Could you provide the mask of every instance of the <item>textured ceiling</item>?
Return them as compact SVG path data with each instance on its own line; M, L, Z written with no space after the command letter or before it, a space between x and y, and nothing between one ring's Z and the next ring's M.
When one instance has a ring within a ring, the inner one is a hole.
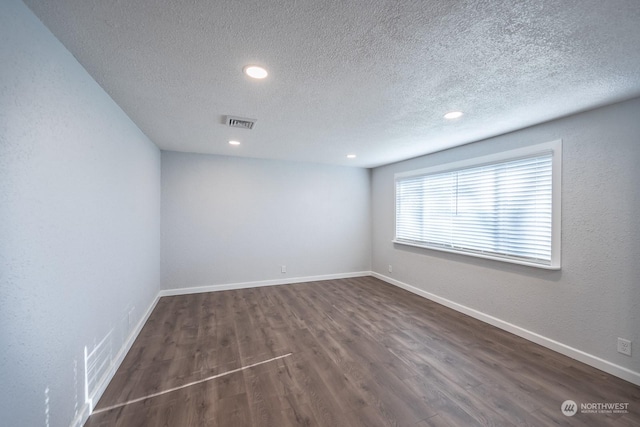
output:
M28 0L24 1L134 121L161 149L372 167L464 144L602 105L640 96L640 0L526 0L482 1L424 0L420 1L240 0ZM222 123L226 114L259 119L254 130L230 129ZM270 72L269 78L256 82L241 74L246 64L263 64ZM441 116L452 109L465 111L463 118L448 122ZM227 145L229 138L243 141L237 148ZM357 153L356 160L345 159L346 153Z

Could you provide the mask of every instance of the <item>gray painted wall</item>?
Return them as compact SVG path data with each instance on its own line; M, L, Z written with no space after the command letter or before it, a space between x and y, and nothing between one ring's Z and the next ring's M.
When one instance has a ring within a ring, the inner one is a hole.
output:
M369 269L501 319L638 372L640 367L637 345L632 359L615 352L617 336L640 343L640 242L637 214L640 210L639 180L640 148L640 100L629 101L469 145L369 171L352 168L167 152L161 154L63 47L19 0L5 0L0 6L0 212L0 420L7 425L69 425L84 403L84 347L90 349L106 338L106 358L115 356L162 286L166 289L365 271ZM393 247L393 177L395 173L560 138L564 139L563 208L563 270L555 272L426 250ZM285 263L289 272L279 273Z
M372 257L373 271L521 327L640 373L640 232L638 213L640 209L640 98L540 125L498 137L426 156L377 168L372 173ZM551 271L429 250L395 246L391 242L394 236L394 173L475 157L556 139L563 139L562 271ZM616 352L617 337L629 338L636 345L632 358ZM393 265L393 273L388 272L388 264Z
M169 289L281 279L370 270L370 186L369 171L365 169L290 162L168 152L162 151L162 288ZM280 273L280 265L287 265L287 274Z
M0 423L7 426L69 426L84 403L84 346L90 349L107 337L101 358L113 357L159 292L160 228L160 152L29 10L19 0L3 0L0 6L0 190Z

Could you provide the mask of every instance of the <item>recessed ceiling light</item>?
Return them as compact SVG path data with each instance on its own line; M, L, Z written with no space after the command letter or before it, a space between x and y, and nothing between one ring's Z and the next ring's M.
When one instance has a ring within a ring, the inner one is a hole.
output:
M449 119L449 120L458 118L462 116L463 114L463 112L459 111L453 111L445 114L444 117L445 119Z
M235 140L230 140L229 143L230 145L234 145L235 146L240 145L240 142Z
M267 77L268 73L264 68L258 66L252 65L247 65L249 66L245 66L243 70L245 74L249 76L250 77L257 79L263 79Z
M345 156L348 157L346 158L352 159L356 158L356 155L354 154L349 154Z

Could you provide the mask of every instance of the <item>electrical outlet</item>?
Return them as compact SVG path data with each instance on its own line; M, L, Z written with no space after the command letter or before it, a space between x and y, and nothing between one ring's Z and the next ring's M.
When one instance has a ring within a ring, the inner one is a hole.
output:
M622 338L618 338L617 345L617 351L628 356L631 356L631 341Z
M281 273L286 273L287 269L286 271L286 265L282 265L281 268Z
M388 267L388 271L389 273L393 272L393 267L390 263Z

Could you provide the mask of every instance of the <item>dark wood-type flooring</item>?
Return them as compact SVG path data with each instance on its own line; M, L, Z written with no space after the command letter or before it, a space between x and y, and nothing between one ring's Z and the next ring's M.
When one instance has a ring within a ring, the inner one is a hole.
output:
M92 415L85 425L89 427L106 426L260 426L275 427L298 426L545 426L549 425L606 426L640 426L640 388L634 385L457 312L370 277L357 278L160 298L156 307L97 406L97 410L290 353L293 355L149 399ZM569 399L578 403L605 402L629 402L628 414L578 414L568 418L559 411L562 402Z

